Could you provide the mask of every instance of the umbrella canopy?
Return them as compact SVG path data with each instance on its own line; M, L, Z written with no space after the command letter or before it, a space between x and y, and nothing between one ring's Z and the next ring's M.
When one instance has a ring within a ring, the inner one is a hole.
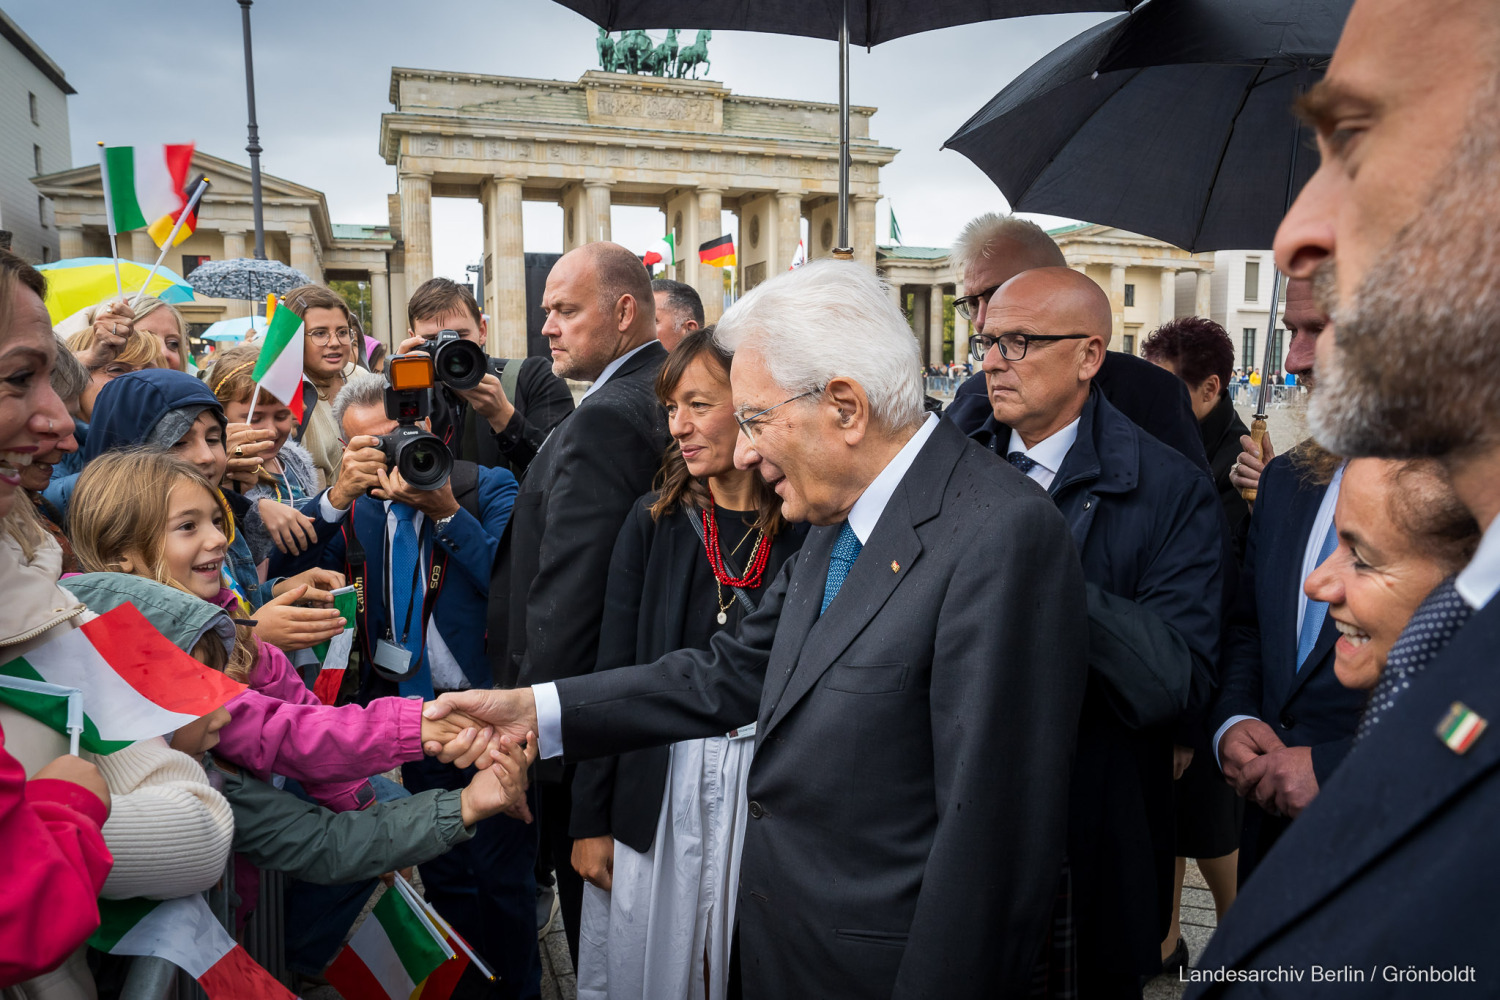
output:
M291 289L311 282L303 272L275 260L247 258L203 262L194 269L187 281L199 294L210 297L247 300L260 300L270 294L283 295Z
M870 46L923 31L1004 18L1051 13L1130 10L1139 0L846 0L725 0L707 5L698 0L556 0L608 30L683 27L770 32L838 40L846 8L851 44Z
M66 259L36 266L47 278L46 306L54 325L84 308L115 297L118 293L113 259L106 257L83 257ZM193 289L184 279L166 268L159 268L144 292L170 303L193 302ZM128 299L140 290L150 270L148 266L121 259L119 263L120 282Z
M210 325L199 335L202 339L217 341L236 341L244 339L252 333L263 333L269 324L265 317L240 317L218 321Z
M1290 202L1317 167L1311 135L1290 112L1292 101L1322 76L1353 0L1152 0L1136 11L1100 24L1058 47L1006 87L944 143L968 157L998 185L1014 210L1059 215L1144 233L1193 252L1269 246Z

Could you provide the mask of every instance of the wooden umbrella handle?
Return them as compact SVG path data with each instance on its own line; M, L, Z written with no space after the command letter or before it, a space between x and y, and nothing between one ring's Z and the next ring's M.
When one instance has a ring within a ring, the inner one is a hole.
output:
M1263 453L1262 442L1267 430L1266 419L1257 416L1252 422L1250 436L1258 451ZM1253 487L1241 489L1240 496L1253 506L1257 497L1258 489Z

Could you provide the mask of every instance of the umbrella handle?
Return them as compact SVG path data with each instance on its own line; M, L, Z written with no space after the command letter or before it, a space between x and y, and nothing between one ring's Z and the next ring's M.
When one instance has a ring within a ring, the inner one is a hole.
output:
M1262 443L1267 431L1267 426L1265 418L1257 415L1252 423L1250 436L1257 449L1261 450ZM1258 494L1258 489L1253 487L1239 490L1241 497L1253 507Z

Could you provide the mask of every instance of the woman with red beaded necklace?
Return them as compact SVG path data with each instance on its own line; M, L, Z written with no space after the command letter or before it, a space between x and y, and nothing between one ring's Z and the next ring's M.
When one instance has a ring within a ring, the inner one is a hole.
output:
M739 984L729 965L740 849L745 825L745 784L753 751L753 719L735 733L579 764L573 787L573 864L586 881L579 953L579 1000L664 997L720 1000ZM656 385L672 436L654 492L641 499L621 530L611 562L597 669L649 662L676 648L706 648L716 632L735 629L804 538L805 529L785 524L777 497L756 474L734 468L733 454L739 432L729 385L730 356L715 343L710 328L687 335L666 359Z

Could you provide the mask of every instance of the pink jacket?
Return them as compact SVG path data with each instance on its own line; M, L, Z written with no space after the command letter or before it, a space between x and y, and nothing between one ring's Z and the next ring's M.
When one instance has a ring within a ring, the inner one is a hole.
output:
M249 689L225 705L232 719L219 733L220 741L213 753L245 769L259 780L268 781L273 773L298 780L316 801L336 812L363 808L375 800L367 778L421 757L421 700L392 697L375 699L368 705L327 706L315 698L281 649L256 639L260 654L249 679ZM233 612L235 597L226 588L215 602Z
M100 830L108 814L102 801L72 782L45 779L28 782L19 761L0 748L0 856L8 859L6 879L0 885L0 988L22 982L57 966L99 926L97 897L113 863Z

